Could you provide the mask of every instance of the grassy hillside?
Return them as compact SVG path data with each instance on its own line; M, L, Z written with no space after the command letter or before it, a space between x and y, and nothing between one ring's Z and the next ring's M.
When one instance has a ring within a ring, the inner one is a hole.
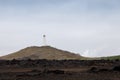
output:
M120 61L120 55L116 56L112 56L108 57L103 57L100 59L105 59L114 60L119 59Z
M53 59L57 60L70 59L78 59L80 60L83 59L81 60L85 59L85 58L77 54L62 50L54 48L55 47L48 46L36 47L38 46L34 46L32 47L28 47L19 51L2 57L0 57L0 59L5 59L9 60L16 59L51 59L49 60Z

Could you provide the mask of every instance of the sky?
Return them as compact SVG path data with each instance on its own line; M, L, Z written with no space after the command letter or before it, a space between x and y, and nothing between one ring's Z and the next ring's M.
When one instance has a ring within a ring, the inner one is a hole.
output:
M18 51L26 47L33 46L42 46L43 44L43 39L42 35L46 34L47 44L48 45L55 47L59 49L65 50L88 57L98 57L107 56L120 55L120 35L119 37L120 31L120 0L0 0L0 56L1 56Z

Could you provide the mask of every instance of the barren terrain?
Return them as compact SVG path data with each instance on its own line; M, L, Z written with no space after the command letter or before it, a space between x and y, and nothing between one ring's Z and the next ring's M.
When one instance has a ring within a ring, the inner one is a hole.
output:
M85 60L33 60L27 59L29 60L1 60L0 63L0 80L120 80L120 61L118 60L114 61L104 60L93 60L89 61Z

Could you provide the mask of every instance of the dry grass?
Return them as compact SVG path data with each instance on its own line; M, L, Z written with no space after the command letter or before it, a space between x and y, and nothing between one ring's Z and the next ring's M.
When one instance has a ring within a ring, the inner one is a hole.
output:
M49 46L44 46L40 47L34 46L32 47L28 47L19 51L5 56L1 57L1 59L5 59L9 60L16 59L30 59L28 58L33 59L51 59L49 60L53 59L57 60L70 59L77 59L82 60L80 59L85 59L85 58L77 54L72 53L67 51L60 50Z

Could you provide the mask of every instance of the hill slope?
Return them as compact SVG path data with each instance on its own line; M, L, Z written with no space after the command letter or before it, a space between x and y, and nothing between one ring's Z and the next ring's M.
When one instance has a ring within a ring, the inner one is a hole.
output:
M119 59L120 61L120 55L116 56L112 56L108 57L103 57L100 59L107 59L112 60Z
M0 57L0 59L5 59L9 60L16 59L51 59L49 60L53 59L57 60L70 59L83 59L85 58L81 56L77 54L76 54L66 51L61 50L48 46L36 47L38 46L34 46L32 47L28 47L17 52L7 55L6 56Z

